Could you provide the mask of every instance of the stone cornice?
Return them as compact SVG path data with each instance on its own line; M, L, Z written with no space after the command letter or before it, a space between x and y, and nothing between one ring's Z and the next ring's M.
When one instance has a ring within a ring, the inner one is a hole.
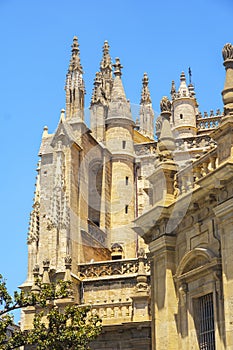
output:
M232 218L233 221L233 198L230 198L219 205L213 209L215 214L218 218Z
M156 255L163 253L167 251L175 251L176 239L176 237L175 236L163 235L150 243L149 245L149 249L151 253L155 253L156 251Z

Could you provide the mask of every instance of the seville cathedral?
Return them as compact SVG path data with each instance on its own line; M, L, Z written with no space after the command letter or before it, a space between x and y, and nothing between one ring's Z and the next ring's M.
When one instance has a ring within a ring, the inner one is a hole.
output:
M66 107L61 113L55 133L48 133L48 127L44 128L40 149L34 200L28 236L28 276L20 288L26 291L35 289L35 280L39 274L45 284L62 279L72 281L72 296L63 302L89 305L102 317L103 333L90 345L93 350L142 350L233 349L233 46L227 43L222 51L226 77L222 93L224 111L219 110L201 113L192 83L187 84L185 74L181 72L179 87L172 81L170 97L161 97L161 114L154 120L147 73L143 75L140 108L137 120L133 120L129 101L126 96L121 78L122 68L119 58L112 64L108 42L104 42L100 71L96 73L90 107L90 125L86 124L84 116L84 103L85 87L77 37L74 37L70 62L66 78ZM21 321L22 329L30 329L35 309L30 307L24 309Z

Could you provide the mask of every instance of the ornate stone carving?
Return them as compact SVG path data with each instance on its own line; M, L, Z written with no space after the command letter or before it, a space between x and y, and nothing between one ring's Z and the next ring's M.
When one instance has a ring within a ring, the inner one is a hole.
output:
M123 251L123 250L122 246L118 243L114 243L111 248L111 252L114 253L122 253Z
M165 96L161 99L160 106L161 112L171 112L171 103L167 96Z
M105 276L124 275L133 275L137 273L138 273L139 267L139 263L138 259L133 259L129 260L124 260L122 261L114 260L110 262L104 262L84 264L80 264L78 268L79 268L79 273L80 277L85 278L97 278ZM150 273L150 267L149 262L145 259L143 259L144 263L145 273L148 274Z
M71 268L72 259L70 255L68 255L63 259L65 260L65 264L66 268Z
M163 117L159 116L156 121L156 135L159 140L161 132L162 124L162 118Z
M44 269L48 269L50 265L50 260L46 258L47 259L43 260L43 267Z
M150 90L149 92L148 84L149 80L147 74L148 73L144 73L144 75L142 81L143 85L141 95L141 101L140 103L142 104L151 103Z
M49 231L55 226L58 230L65 229L69 226L70 218L70 214L68 204L68 199L66 194L65 171L65 157L64 153L62 149L61 141L59 141L56 153L56 162L54 176L54 180L53 191L51 199L50 210L48 217L48 225L47 227Z
M230 60L233 59L233 45L231 43L227 43L223 48L222 53L224 61L226 60Z
M144 258L145 256L145 249L144 248L140 248L138 251L138 258Z

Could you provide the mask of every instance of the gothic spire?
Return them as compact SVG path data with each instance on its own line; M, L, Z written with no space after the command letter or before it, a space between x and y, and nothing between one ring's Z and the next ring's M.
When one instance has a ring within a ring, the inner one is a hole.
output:
M142 81L142 88L140 106L140 127L139 129L140 133L147 137L148 137L153 140L154 134L154 113L152 107L151 98L149 89L148 85L149 81L147 74L145 72Z
M70 61L69 70L68 70L69 72L77 70L82 74L83 73L83 69L80 62L80 52L79 47L78 40L77 36L74 36L73 39L73 43L71 47L72 47L72 53Z
M68 68L68 72L66 78L66 84L65 88L66 92L66 118L68 119L77 118L83 120L84 118L84 98L85 90L84 83L82 75L83 75L83 69L80 62L80 56L78 40L76 36L74 36L73 40L71 56L70 63Z
M91 101L91 105L98 103L100 103L105 104L105 100L103 92L101 87L102 83L101 74L100 72L96 72L94 83L94 86Z
M144 73L144 75L142 81L142 86L141 99L140 103L143 104L151 103L151 98L149 89L148 84L149 81L147 73Z
M113 84L111 100L114 101L127 101L121 78L122 73L121 70L123 67L120 62L120 58L119 60L118 56L115 60L115 64L113 64L114 69L114 73L115 77Z
M172 80L171 89L170 93L173 100L175 98L176 90L175 84L174 80Z
M114 65L113 63L115 79L114 77L112 90L111 95L111 99L109 103L109 106L108 119L120 118L124 119L125 118L132 120L132 117L130 108L130 104L126 97L124 89L121 78L122 73L121 70L123 67L120 62L120 58L116 58L116 61Z
M109 45L107 40L105 40L103 48L103 54L102 59L100 65L100 71L103 73L107 72L105 71L112 72L112 67L111 58L109 52Z
M175 143L170 124L171 112L171 103L167 96L164 96L161 101L160 103L161 113L161 126L160 135L159 139L158 146L159 151L163 153L163 152L172 151L175 149Z

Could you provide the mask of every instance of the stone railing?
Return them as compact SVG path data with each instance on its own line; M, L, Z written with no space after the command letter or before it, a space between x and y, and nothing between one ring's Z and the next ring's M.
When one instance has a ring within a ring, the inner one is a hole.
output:
M92 304L91 312L94 314L98 314L99 316L102 320L103 324L112 324L122 322L127 322L131 321L132 317L132 302L131 300L127 301L123 301L119 300L120 301L113 301L112 303L108 303Z
M129 259L117 260L98 262L79 264L78 267L78 274L81 279L86 279L105 278L111 276L115 276L132 277L136 275L138 271L139 263L137 258L133 259ZM149 276L150 270L150 266L148 261L144 258L145 271Z
M106 246L107 241L107 237L106 233L99 228L95 223L90 220L88 220L88 233L97 241L101 244L101 245Z
M201 148L201 149L205 148L209 148L213 146L214 146L214 141L207 135L199 135L194 138L177 139L175 140L176 146L176 151L188 151L191 149L196 149Z
M204 114L204 117L201 116L197 118L197 127L199 132L201 131L210 130L214 129L218 127L222 118L222 115L217 115L209 114L211 115Z
M217 150L215 147L214 149L201 157L194 162L190 161L190 164L188 164L176 174L176 178L174 184L174 193L176 197L184 194L188 192L196 187L198 181L217 168L218 166Z
M150 142L152 143L136 144L134 146L135 152L137 156L152 155L156 154L157 144L157 142Z

